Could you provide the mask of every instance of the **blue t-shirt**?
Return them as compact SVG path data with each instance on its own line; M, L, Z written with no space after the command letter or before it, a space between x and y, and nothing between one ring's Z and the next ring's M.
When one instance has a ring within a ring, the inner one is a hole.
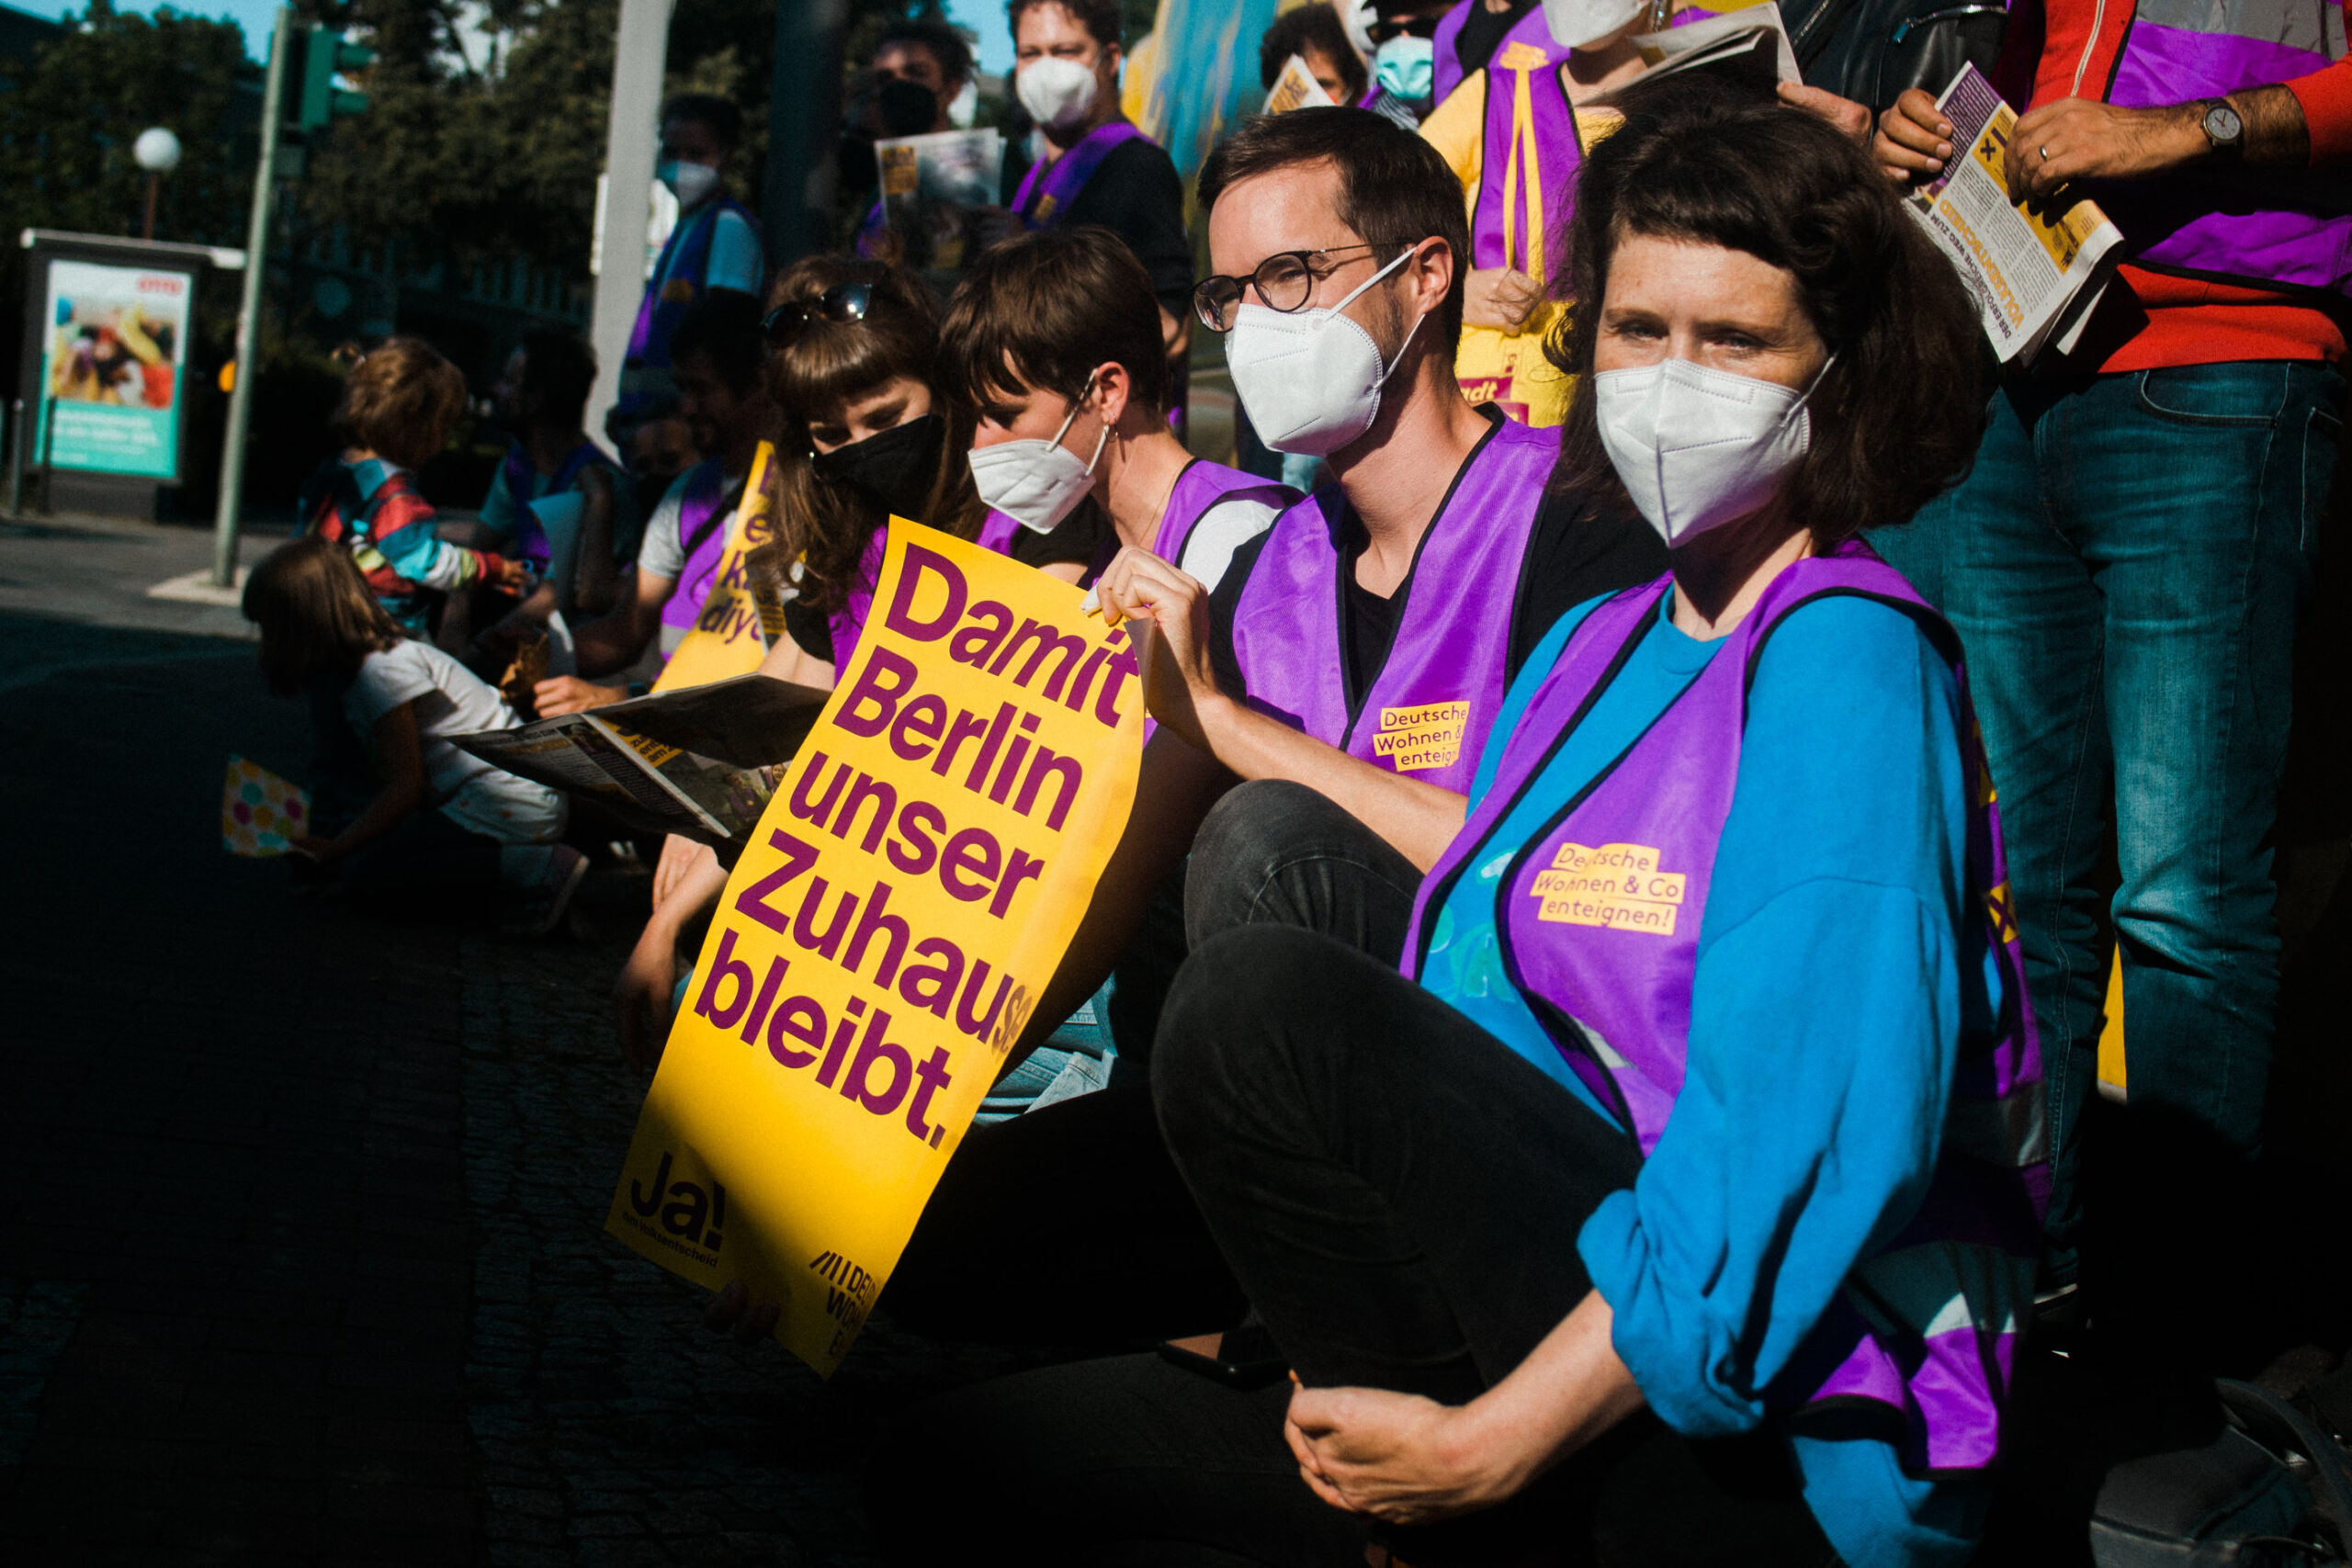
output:
M1751 1429L1765 1419L1765 1395L1861 1258L1890 1238L1916 1210L1931 1174L1961 1044L1990 1030L2000 983L1970 908L1965 858L1969 809L1952 674L1908 615L1860 597L1835 596L1804 605L1774 630L1756 670L1734 799L1718 847L1697 951L1685 1081L1667 1126L1633 1189L1611 1194L1585 1224L1578 1250L1615 1319L1611 1340L1654 1410L1677 1431L1703 1437ZM1600 1111L1505 975L1494 942L1497 885L1510 859L1552 812L1634 740L1722 649L1673 627L1670 593L1627 663L1453 888L1433 929L1421 983ZM1784 1426L1810 1506L1842 1560L1856 1568L1964 1563L1981 1530L1987 1487L1980 1479L1926 1481L1904 1473L1890 1445L1871 1438L1808 1434L1800 1418ZM1492 787L1503 750L1589 604L1565 616L1528 660L1497 718L1470 793L1474 804Z

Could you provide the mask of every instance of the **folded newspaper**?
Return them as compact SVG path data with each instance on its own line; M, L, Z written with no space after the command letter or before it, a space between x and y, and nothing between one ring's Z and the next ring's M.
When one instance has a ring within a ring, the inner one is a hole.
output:
M885 214L889 227L900 236L903 264L918 269L948 274L962 268L973 245L973 213L996 202L1002 160L1002 136L995 129L982 128L882 140L876 142Z
M1629 40L1649 67L1636 82L1645 84L1678 74L1699 73L1722 77L1769 96L1775 94L1778 82L1801 83L1802 75L1778 5L1767 0L1699 22L1634 37Z
M830 694L754 673L501 729L458 736L456 744L503 771L596 801L635 829L679 834L718 846L740 846L755 827L784 769L819 716Z
M1984 331L2003 363L2028 363L2048 344L2071 353L2104 289L2108 272L2102 263L2122 236L2096 203L2085 198L2036 208L2010 201L2003 164L2018 116L1973 65L1965 63L1937 104L1952 127L1953 156L1939 177L1913 190L1906 204L1935 243L1950 257L1978 303Z
M1266 97L1262 113L1274 114L1307 107L1331 107L1334 102L1317 81L1302 57L1294 53L1289 57Z

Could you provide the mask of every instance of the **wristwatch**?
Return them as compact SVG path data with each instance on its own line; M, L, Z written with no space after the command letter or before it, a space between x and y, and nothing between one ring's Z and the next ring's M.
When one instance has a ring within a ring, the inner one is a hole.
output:
M2224 98L2204 100L2199 125L2211 152L2218 156L2236 156L2243 152L2245 126L2241 114Z

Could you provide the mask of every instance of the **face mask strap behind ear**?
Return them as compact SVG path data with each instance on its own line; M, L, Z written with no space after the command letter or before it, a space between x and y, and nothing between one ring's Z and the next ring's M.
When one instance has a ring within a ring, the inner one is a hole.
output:
M1078 399L1073 400L1062 424L1057 432L1052 444L1057 447L1091 395L1099 378L1099 368L1091 374ZM1110 423L1105 420L1095 448L1086 466L1086 472L1091 475L1098 463L1110 432Z

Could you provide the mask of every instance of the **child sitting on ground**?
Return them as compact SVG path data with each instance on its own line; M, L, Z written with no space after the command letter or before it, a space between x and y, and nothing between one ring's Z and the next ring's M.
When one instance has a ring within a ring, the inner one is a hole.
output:
M520 722L503 697L440 649L402 635L341 544L315 536L279 547L255 567L243 595L243 614L261 629L261 668L274 693L288 696L322 692L338 694L343 718L368 739L383 786L355 821L332 838L303 838L296 846L324 866L341 866L343 886L366 895L500 886L508 899L504 929L534 934L554 929L587 865L581 852L559 841L568 820L561 794L492 767L453 744L454 737Z

